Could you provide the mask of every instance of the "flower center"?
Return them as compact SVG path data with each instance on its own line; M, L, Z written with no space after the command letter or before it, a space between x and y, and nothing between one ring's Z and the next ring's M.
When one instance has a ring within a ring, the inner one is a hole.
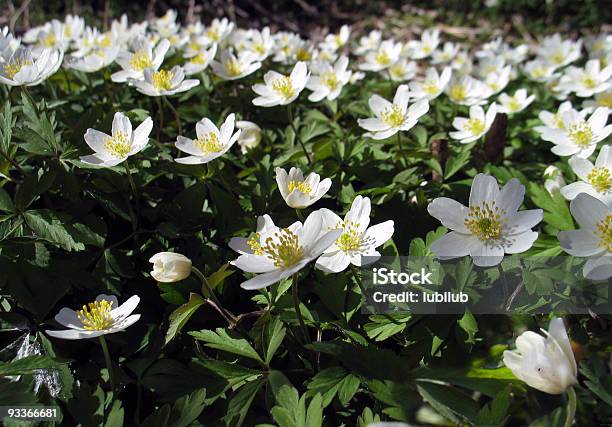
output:
M436 82L429 80L423 81L422 88L426 93L430 95L434 95L438 93L439 89L439 88Z
M297 189L298 190L305 194L310 194L312 190L312 189L308 183L301 181L297 181L293 180L289 182L287 186L289 194L290 193Z
M44 46L48 47L52 47L56 45L57 40L54 34L52 33L50 33L45 36L42 39L40 43Z
M131 149L131 145L126 134L120 131L112 137L107 138L104 145L107 151L113 155L118 158L123 158L128 156Z
M34 64L31 60L15 59L14 61L4 66L4 73L8 78L13 79L18 72L25 66Z
M561 52L556 52L551 58L553 63L557 65L561 64L564 60L565 59L565 55Z
M148 54L145 50L140 50L132 55L132 57L129 62L133 69L140 72L147 68L150 68L153 64Z
M467 92L465 87L461 85L457 84L451 86L450 92L450 96L452 100L458 101L462 101L466 98Z
M337 239L336 243L337 247L344 252L358 251L363 245L361 234L358 229L359 225L360 224L349 221L347 222L341 223L344 233Z
M321 77L321 79L326 86L332 91L338 88L339 82L335 73L333 72L325 72Z
M228 73L232 76L237 76L241 74L243 70L241 65L239 61L235 58L231 58L226 62L225 66Z
M265 46L261 43L256 43L252 46L254 50L254 51L260 54L261 55L265 54L266 52Z
M588 147L591 143L593 135L590 125L586 121L582 121L571 126L568 132L569 133L569 137L574 143L580 147Z
M114 324L114 320L111 315L113 301L102 300L100 301L95 301L86 305L84 305L82 309L76 312L78 318L81 322L85 330L97 331L109 329Z
M111 39L108 34L104 35L100 40L97 41L98 46L102 48L107 48L111 46Z
M195 64L201 65L205 64L206 60L206 57L204 53L200 53L198 54L190 60L190 63Z
M307 49L299 48L296 53L296 59L299 61L306 61L310 60L311 56L310 52Z
M612 92L609 92L602 94L597 101L598 106L602 106L610 108L612 108Z
M405 115L399 106L394 104L386 109L382 114L382 118L385 123L390 126L395 127L401 126L405 120Z
M379 51L376 56L375 59L377 63L383 66L385 66L389 65L391 61L389 55L384 51Z
M559 129L565 129L565 124L560 114L558 113L556 114L555 114L553 119L554 125L555 126Z
M401 78L404 72L404 68L400 65L396 65L389 68L389 72L392 76L397 78Z
M475 118L472 118L468 119L464 126L464 130L468 131L469 132L473 134L474 136L483 134L485 130L485 125L483 121L479 119Z
M152 83L155 89L160 90L170 90L172 87L172 80L174 75L171 71L162 70L152 73Z
M517 99L513 98L512 97L508 103L508 106L509 110L514 112L520 109L520 104Z
M487 202L483 202L482 206L470 206L468 214L464 222L466 228L481 241L487 241L500 237L502 230L502 217L505 213L505 211L496 206L495 202L489 203Z
M298 237L295 233L288 229L284 228L277 231L273 237L266 238L265 243L261 248L267 257L272 260L275 266L279 268L287 268L297 263L302 258L303 252L303 248L300 246Z
M217 134L213 132L209 132L196 140L195 143L201 150L204 155L208 155L219 152L224 148L219 141Z
M604 219L597 224L597 229L596 234L600 237L601 241L600 240L599 246L606 249L608 252L612 252L612 215L607 215Z
M285 76L275 79L272 85L273 90L282 98L286 100L294 96L295 92L290 79L286 76Z
M582 78L582 82L585 87L589 89L592 89L596 87L597 86L597 82L592 76L588 75L587 75Z
M605 167L594 167L588 175L587 178L588 181L593 187L597 192L602 193L609 191L612 187L612 179L610 175L610 170Z
M264 252L262 247L260 243L260 233L255 233L247 240L247 244L251 249L252 250L254 255L258 255L259 256L264 255Z
M547 71L544 67L540 66L533 69L532 68L531 74L533 78L540 78L545 77Z
M208 37L213 40L215 41L219 41L220 37L220 36L219 32L215 29L209 29L207 32Z

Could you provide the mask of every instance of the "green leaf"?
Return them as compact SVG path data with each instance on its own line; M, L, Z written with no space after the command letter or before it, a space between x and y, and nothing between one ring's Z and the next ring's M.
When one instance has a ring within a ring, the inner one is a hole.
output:
M222 283L228 277L232 275L236 271L232 270L227 270L230 264L226 263L220 267L217 271L209 276L207 280L210 286L213 290ZM205 297L209 297L208 292L204 286L202 288L202 292Z
M174 403L170 415L170 421L171 419L170 427L186 427L190 425L199 417L206 405L205 401L206 395L206 390L201 389L180 398Z
M38 355L34 355L8 362L0 362L0 376L9 376L31 374L40 369L58 369L68 362L60 362L47 356Z
M66 251L79 251L85 249L85 244L76 241L66 227L66 218L60 218L54 211L47 210L30 210L22 214L28 226L37 237L59 246Z
M214 331L208 330L204 330L197 332L190 332L189 334L198 340L205 342L207 347L214 348L234 354L253 359L263 364L264 362L261 357L251 345L243 338L232 338L224 328L218 328Z
M55 179L56 174L54 172L46 171L40 169L37 174L30 175L26 176L24 180L17 189L14 202L17 211L22 212L36 200L41 195L47 191L52 185Z
M264 331L264 341L266 345L264 349L265 359L265 363L269 365L271 361L279 347L282 343L286 334L286 329L280 319L276 318L269 322L268 322Z
M13 212L15 207L12 200L10 196L4 189L0 188L0 211L11 212Z
M426 401L441 415L453 422L463 422L461 421L473 422L476 418L478 410L478 406L474 400L464 393L456 389L449 386L431 382L419 381L417 384L417 390L422 397Z
M199 295L194 293L190 293L189 301L176 309L170 314L169 319L170 324L165 337L165 344L168 344L181 330L190 318L197 310L201 306L205 304L205 300Z
M242 386L236 394L229 400L226 414L224 418L226 426L236 427L240 427L244 421L245 418L252 403L260 388L267 382L262 378L249 382Z

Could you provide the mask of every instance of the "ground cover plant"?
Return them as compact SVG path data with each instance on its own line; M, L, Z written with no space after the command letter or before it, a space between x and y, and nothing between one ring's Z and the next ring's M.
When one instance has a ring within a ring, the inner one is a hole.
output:
M225 18L185 23L172 8L160 16L136 23L119 16L104 29L74 14L40 24L19 35L7 27L0 31L0 339L0 407L55 407L54 420L33 420L41 425L250 426L588 426L609 425L612 415L610 278L612 274L612 123L612 36L604 32L542 34L536 38L467 38L433 23L413 38L394 36L396 27L358 30L344 24L317 39L267 27L240 26ZM446 266L441 282L479 302L491 295L501 296L505 315L466 306L458 314L417 314L409 311L373 312L364 311L364 276L377 257L409 256ZM28 425L17 416L4 420L5 425Z

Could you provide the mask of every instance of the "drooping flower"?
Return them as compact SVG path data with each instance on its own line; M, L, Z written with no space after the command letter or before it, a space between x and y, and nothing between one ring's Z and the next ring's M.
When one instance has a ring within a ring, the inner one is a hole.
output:
M535 100L535 95L528 96L526 89L518 89L515 94L511 96L505 93L500 94L498 98L499 104L498 110L503 113L510 114L517 113L524 110L528 106Z
M434 199L428 206L428 212L446 227L452 230L431 244L431 249L439 259L451 259L469 255L477 266L487 267L499 264L503 259L505 253L513 254L527 251L538 237L538 233L530 230L543 219L542 209L518 211L524 197L525 189L516 178L512 179L500 190L496 178L479 173L473 180L469 200L469 208L452 199L444 197Z
M365 135L373 139L385 139L390 137L401 131L408 131L418 123L419 118L428 112L429 108L429 103L427 99L419 99L408 108L409 96L408 85L400 85L397 89L392 103L376 94L370 97L369 102L370 108L376 117L364 119L358 119L358 125L368 131Z
M503 354L504 364L512 371L515 376L532 387L549 394L562 394L570 387L577 383L577 365L565 327L561 318L553 318L550 323L548 331L542 329L543 336L531 331L524 332L516 340L516 350L512 351L506 350Z
M258 125L250 121L243 120L236 122L236 127L242 131L238 139L238 143L241 148L241 152L244 154L249 150L254 148L258 146L261 140L261 134L262 130Z
M123 50L118 53L115 61L121 66L122 70L112 74L110 79L114 82L125 82L130 79L137 80L144 80L144 70L148 69L157 70L161 65L170 46L170 42L166 39L159 42L157 46L153 49L152 45L145 37L139 37L133 43L133 51Z
M453 120L452 124L458 130L449 133L449 137L459 140L461 143L466 144L474 141L483 136L487 133L496 117L497 111L497 105L494 103L489 106L486 114L481 106L475 105L470 107L469 114L469 118L457 117Z
M281 195L289 207L297 209L307 207L318 201L330 188L332 183L330 178L326 178L321 180L318 174L311 172L305 179L301 170L292 166L288 174L283 168L276 168L276 181Z
M66 307L61 309L59 313L55 316L55 321L70 329L62 330L45 330L46 334L52 337L71 340L92 338L113 333L119 332L124 330L139 320L140 314L132 314L141 299L136 294L119 306L117 297L102 294L97 297L95 301L83 306L81 310L76 311Z
M570 202L570 210L574 218L581 228L577 230L561 231L558 236L561 247L571 255L581 257L589 257L583 268L583 275L587 278L593 280L605 280L612 277L612 208L600 200L586 193L580 193Z
M190 156L175 159L176 162L186 164L200 164L207 163L225 154L239 138L242 132L240 129L234 134L235 120L235 116L232 112L226 119L219 129L209 118L204 118L196 124L196 139L190 139L179 135L175 144L178 149L190 155Z
M258 274L241 284L242 288L251 290L263 288L293 275L319 256L340 236L342 230L332 230L322 233L323 218L320 211L315 211L310 214L303 223L297 221L286 228L281 228L269 223L266 230L256 233L248 242L249 252L242 253L237 259L230 263L246 272Z
M192 268L192 261L184 255L171 252L160 252L150 258L149 262L153 264L153 269L150 274L156 281L164 283L171 283L183 280L190 276Z
M102 167L111 167L121 163L131 156L143 150L148 143L150 133L153 126L152 118L148 117L133 131L131 123L128 117L118 111L114 116L112 126L112 135L110 136L97 130L89 128L84 136L86 143L94 150L94 154L80 157L80 160L84 163Z
M175 66L170 70L154 70L149 68L144 71L144 80L131 80L132 85L141 93L150 96L166 96L186 91L196 86L201 82L197 79L185 79L185 73L181 66Z
M309 75L306 62L297 62L289 76L283 75L275 71L269 71L264 74L264 84L256 84L252 86L253 91L259 95L252 101L254 105L258 106L269 107L289 104L297 98L306 85Z
M595 165L586 159L575 156L569 159L569 163L573 170L580 180L565 186L560 189L562 195L569 200L573 200L579 193L585 193L597 198L607 204L612 203L612 152L609 145L605 145L601 149L597 158Z
M391 220L369 227L371 207L370 198L358 196L354 200L350 209L343 220L329 209L324 208L320 210L323 217L323 232L334 229L341 229L343 234L317 259L316 268L329 272L339 272L345 270L350 264L360 266L374 263L381 255L376 249L392 237L394 230L394 222Z
M1 54L3 55L0 61L0 83L12 86L34 86L40 83L57 71L61 64L63 59L63 52L56 49L43 49L36 57L29 48L23 47L19 47L14 51L8 46Z
M325 98L329 100L334 100L339 96L344 86L349 82L352 72L347 70L348 64L348 57L342 55L334 65L324 61L314 63L311 67L312 73L305 87L313 92L308 97L309 101L318 102Z
M211 68L215 74L225 80L234 80L242 78L253 73L261 67L261 62L257 61L257 56L251 52L247 51L241 53L237 56L227 49L221 52L220 62L216 61L211 61Z

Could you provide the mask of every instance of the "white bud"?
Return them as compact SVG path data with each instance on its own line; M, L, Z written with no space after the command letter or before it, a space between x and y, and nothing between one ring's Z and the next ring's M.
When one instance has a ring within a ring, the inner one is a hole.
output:
M149 261L149 262L153 263L153 271L150 273L153 278L159 282L168 283L180 281L186 278L191 274L192 264L191 260L183 255L170 252L161 252L154 255Z

